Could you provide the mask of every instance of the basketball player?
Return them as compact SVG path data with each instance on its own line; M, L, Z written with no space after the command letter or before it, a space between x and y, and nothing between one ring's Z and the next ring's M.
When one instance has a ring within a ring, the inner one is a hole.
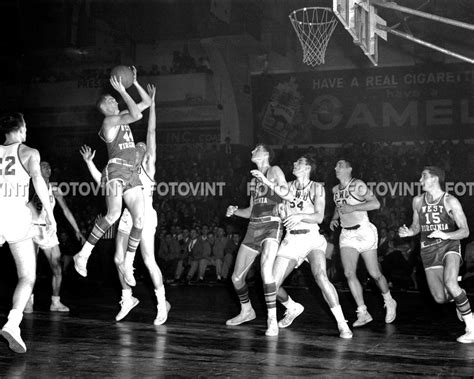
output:
M140 179L145 191L145 215L140 249L144 263L148 270L154 286L157 299L157 315L154 321L154 325L160 325L166 322L170 305L166 300L162 274L155 260L154 247L155 235L157 224L157 216L152 203L153 198L156 152L156 139L155 86L148 85L148 92L152 100L147 131L147 144L137 142L137 161L140 166ZM116 263L122 288L121 308L116 317L116 321L122 320L139 303L138 299L132 296L132 289L126 282L120 268L124 259L127 242L133 224L130 212L125 209L120 220L116 241L115 263ZM93 162L94 154L88 146L82 146L81 153L88 167L96 182L100 183L100 173Z
M45 222L49 227L49 233L56 233L56 224L48 195L48 191L40 169L40 156L38 151L24 145L27 130L25 121L21 113L13 113L0 118L0 130L5 133L6 139L0 148L0 246L7 241L11 251L17 268L18 282L14 291L11 311L9 313L7 322L3 327L0 333L8 342L10 349L17 353L25 353L27 349L21 335L19 326L23 317L23 311L32 292L36 277L36 254L32 238L34 234L31 211L27 206L29 191L30 177L38 196L45 206L46 217Z
M341 308L337 292L333 285L328 279L326 271L326 258L325 254L327 243L325 239L319 232L319 224L323 221L325 206L325 191L323 185L313 181L309 178L316 168L316 162L310 156L302 156L293 163L293 173L297 180L288 183L288 189L284 193L276 185L275 192L285 200L284 206L285 214L283 221L286 231L286 235L280 245L274 265L273 272L277 288L277 298L287 309L284 318L277 323L280 328L286 328L303 312L304 308L301 304L293 301L282 286L282 284L289 274L305 260L309 262L316 282L320 288L324 297L337 321L341 338L352 338L352 332L348 326ZM256 177L272 189L272 183L260 173L256 173Z
M40 247L43 250L53 272L52 285L52 296L51 300L50 311L65 312L69 312L69 308L60 302L60 292L62 280L61 253L59 247L59 241L56 233L50 234L47 229L45 221L47 215L42 203L36 193L28 204L32 212L33 218L33 224L39 228L39 235L34 237L33 241L35 242L36 249L37 253ZM47 185L50 203L53 211L57 200L65 216L75 231L76 238L83 244L85 239L80 230L74 217L57 187L50 185L51 168L48 162L42 161L40 164L41 173ZM29 313L33 312L34 296L32 293L24 312Z
M236 206L229 206L226 213L227 218L233 215L250 219L247 232L238 251L232 277L233 284L241 304L241 310L240 314L226 322L227 325L238 325L255 319L256 315L249 298L248 289L245 279L256 257L261 253L261 270L265 299L268 312L266 336L278 336L278 324L276 314L276 286L272 271L274 262L282 234L282 225L279 210L281 203L280 197L271 191L269 187L253 178L249 208L240 209ZM287 185L282 170L277 166L270 166L273 156L273 152L267 145L259 144L253 149L251 159L261 173L272 183L272 187L281 185L283 192ZM255 176L254 169L251 173Z
M87 276L87 261L95 245L108 228L116 222L120 216L122 208L122 196L132 216L133 224L128 241L126 256L121 270L128 284L132 286L136 284L133 274L133 259L140 240L143 226L144 202L143 192L135 163L135 145L129 124L142 119L142 111L150 106L151 100L149 96L137 81L136 67L132 67L133 71L133 83L140 95L142 101L136 104L123 85L120 77L111 76L110 81L113 88L121 95L127 106L127 110L119 111L117 101L110 95L105 95L100 98L97 104L99 110L105 116L99 134L106 144L109 160L102 174L102 179L106 192L107 213L105 217L97 221L88 239L80 251L74 257L76 271L83 276Z
M342 229L340 236L340 242L341 260L351 293L357 303L357 320L353 323L353 327L360 327L372 321L372 317L367 310L363 296L363 288L356 275L357 265L360 254L363 259L369 275L373 278L381 291L384 299L386 311L385 322L390 324L395 320L397 303L392 297L386 280L380 269L377 256L377 229L369 220L367 212L380 208L380 203L363 181L352 177L352 166L348 160L339 160L336 165L335 172L340 184L333 187L333 197L336 205L330 227L332 231L340 225Z
M413 221L409 228L404 225L398 229L400 237L409 237L421 233L421 256L431 294L437 303L441 304L454 300L457 311L461 316L466 325L466 333L456 340L462 343L474 343L474 321L469 301L465 291L458 284L459 267L461 263L460 240L469 237L469 227L462 206L456 198L441 189L444 185L445 175L443 170L435 166L427 166L422 171L420 181L424 193L414 198L412 203L413 209Z

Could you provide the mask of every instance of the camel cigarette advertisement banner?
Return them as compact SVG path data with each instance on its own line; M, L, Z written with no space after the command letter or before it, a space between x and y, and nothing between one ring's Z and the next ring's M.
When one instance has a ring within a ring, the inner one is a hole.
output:
M363 70L341 70L252 76L252 90L255 140L277 145L296 144L346 143L360 140L373 141L405 141L410 140L474 138L474 70L471 65L454 65L375 68Z

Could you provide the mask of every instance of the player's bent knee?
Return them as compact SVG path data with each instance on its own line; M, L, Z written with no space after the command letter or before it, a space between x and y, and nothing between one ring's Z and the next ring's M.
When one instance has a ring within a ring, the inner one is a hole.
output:
M119 219L120 215L120 211L113 210L109 210L105 217L106 221L110 224L113 224Z

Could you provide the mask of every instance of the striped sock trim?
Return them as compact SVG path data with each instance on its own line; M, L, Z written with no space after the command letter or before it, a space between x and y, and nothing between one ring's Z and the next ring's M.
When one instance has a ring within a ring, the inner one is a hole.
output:
M471 314L471 307L465 291L463 289L463 292L458 296L454 298L455 303L457 308L463 317Z
M276 307L276 283L269 283L263 285L264 289L265 303L266 301L267 309L277 308Z
M235 290L239 298L240 303L244 304L250 302L248 290L248 286L246 284L241 288L239 289L235 288Z

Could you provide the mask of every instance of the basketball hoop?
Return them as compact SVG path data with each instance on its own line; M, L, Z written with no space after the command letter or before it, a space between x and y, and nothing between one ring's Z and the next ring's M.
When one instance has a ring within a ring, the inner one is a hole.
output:
M329 40L333 32L337 25L337 19L330 8L318 7L309 7L296 10L290 13L289 18L297 34L303 50L303 62L313 67L324 63L326 50Z

